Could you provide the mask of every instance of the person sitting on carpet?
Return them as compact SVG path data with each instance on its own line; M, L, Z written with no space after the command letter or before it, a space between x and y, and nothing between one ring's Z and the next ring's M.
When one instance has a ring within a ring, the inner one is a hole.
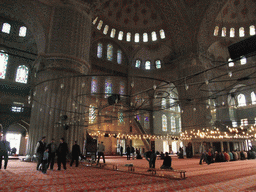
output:
M164 169L174 169L171 167L172 161L171 155L170 157L167 151L165 154L166 156L164 158L163 165L159 168Z

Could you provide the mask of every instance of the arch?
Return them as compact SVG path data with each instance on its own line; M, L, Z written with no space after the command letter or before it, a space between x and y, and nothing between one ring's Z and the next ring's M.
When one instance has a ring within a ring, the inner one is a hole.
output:
M17 68L15 81L17 82L26 84L28 80L29 69L28 67L24 65L21 65Z

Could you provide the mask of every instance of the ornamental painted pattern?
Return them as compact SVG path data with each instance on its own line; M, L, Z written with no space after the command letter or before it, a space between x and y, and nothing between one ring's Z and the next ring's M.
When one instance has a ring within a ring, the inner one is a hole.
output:
M8 62L8 54L2 52L4 52L2 49L0 52L0 79L5 79L7 66Z
M19 66L16 73L16 77L15 81L17 82L26 84L28 80L28 74L29 70L28 67L24 66L26 65L22 65L20 66Z

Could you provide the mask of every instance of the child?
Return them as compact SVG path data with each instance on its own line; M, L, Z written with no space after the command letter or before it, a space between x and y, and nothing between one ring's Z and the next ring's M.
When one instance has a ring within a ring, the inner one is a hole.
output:
M43 156L42 167L42 173L46 174L46 173L48 166L48 162L49 152L48 154L49 149L46 149L44 152Z

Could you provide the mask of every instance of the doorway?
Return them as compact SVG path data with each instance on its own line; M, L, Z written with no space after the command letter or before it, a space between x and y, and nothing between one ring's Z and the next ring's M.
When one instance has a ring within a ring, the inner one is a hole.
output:
M11 148L16 148L17 152L16 150L16 154L19 154L21 140L21 136L23 136L19 133L13 133L7 132L6 137L6 139L9 143L10 141L10 148L13 149Z

